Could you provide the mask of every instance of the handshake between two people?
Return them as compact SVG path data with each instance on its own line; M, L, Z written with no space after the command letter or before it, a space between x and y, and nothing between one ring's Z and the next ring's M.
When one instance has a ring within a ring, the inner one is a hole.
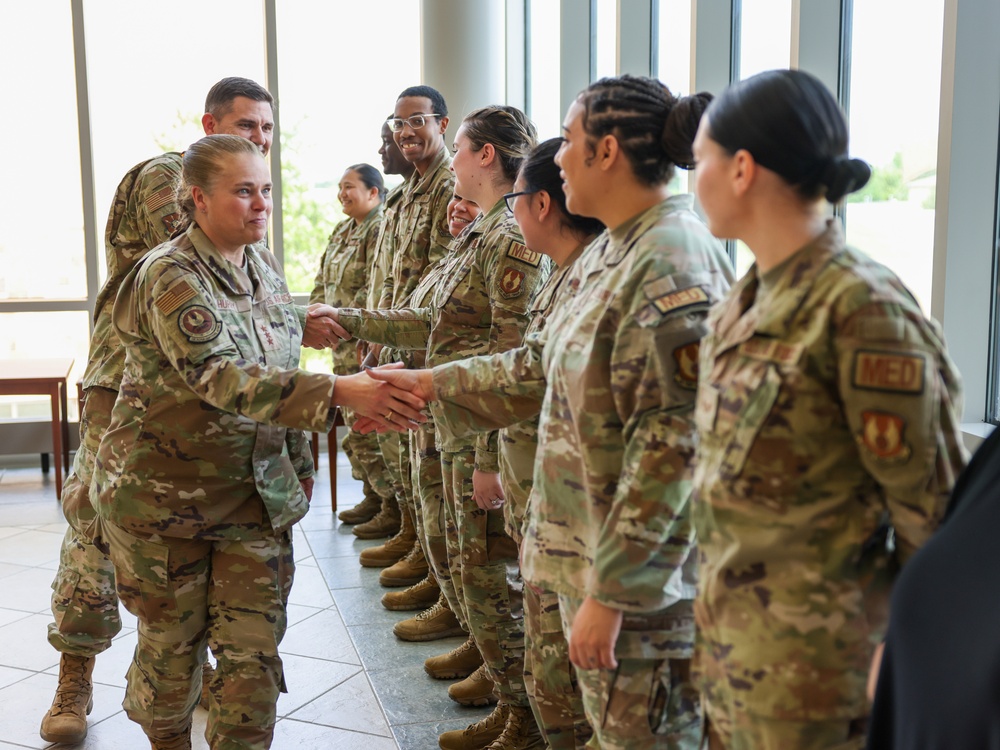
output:
M422 412L428 402L434 400L431 370L404 370L402 363L393 363L379 367L363 367L362 371L354 375L338 376L334 388L334 404L352 409L357 414L353 429L363 434L392 431L403 432L414 429L428 419ZM337 309L325 304L318 303L309 306L303 336L303 345L315 349L331 348L351 339L351 334L338 323Z

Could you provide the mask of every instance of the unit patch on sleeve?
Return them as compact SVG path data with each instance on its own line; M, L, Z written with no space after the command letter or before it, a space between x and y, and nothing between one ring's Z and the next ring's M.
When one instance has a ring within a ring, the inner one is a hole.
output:
M178 308L185 302L197 295L195 290L186 280L182 280L169 288L155 300L155 304L164 315L168 315Z
M176 212L163 217L162 219L168 235L172 235L180 226L181 218L181 214Z
M675 380L681 387L692 390L697 388L699 364L699 352L700 342L696 342L674 349L672 354L677 364L677 370L674 376Z
M709 297L705 290L697 286L685 289L673 291L652 300L653 304L661 314L665 314L690 306L709 302Z
M896 463L902 463L908 460L911 454L911 450L904 440L905 423L902 417L890 413L878 411L863 411L861 415L863 424L859 443L877 460Z
M530 250L523 244L514 242L507 251L507 256L513 258L534 267L539 267L541 260L541 254Z
M510 266L504 268L499 290L502 295L507 298L513 298L519 296L523 290L523 282L525 277L525 273Z
M221 331L222 327L221 322L211 310L201 305L192 305L184 310L179 317L178 324L180 329L191 343L204 343L215 339Z
M924 359L918 356L904 355L888 352L859 350L855 353L852 371L852 383L854 387L863 389L888 392L918 394L922 393L924 388Z

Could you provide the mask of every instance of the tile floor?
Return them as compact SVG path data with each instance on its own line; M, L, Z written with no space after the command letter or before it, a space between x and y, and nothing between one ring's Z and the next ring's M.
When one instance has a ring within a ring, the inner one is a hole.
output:
M400 642L392 634L391 625L409 615L387 611L379 604L378 570L361 568L356 559L361 549L381 542L358 540L331 510L326 456L322 457L311 510L295 530L297 570L289 607L289 627L281 648L289 693L281 696L273 748L304 750L422 750L437 747L438 733L463 727L485 716L488 710L464 708L447 698L447 682L434 681L422 672L423 659L460 645L460 638L422 644ZM59 655L46 641L51 580L57 568L59 547L66 525L56 499L52 473L44 478L39 468L10 468L0 469L0 749L57 747L38 738L38 725L53 696L58 670ZM148 745L142 732L121 710L126 671L135 643L135 619L122 608L124 628L110 649L98 657L95 673L95 698L87 740L77 747L89 750L140 750ZM338 495L341 509L360 501L360 483L352 480L346 462L339 466ZM203 736L206 711L195 709L194 749L208 748Z

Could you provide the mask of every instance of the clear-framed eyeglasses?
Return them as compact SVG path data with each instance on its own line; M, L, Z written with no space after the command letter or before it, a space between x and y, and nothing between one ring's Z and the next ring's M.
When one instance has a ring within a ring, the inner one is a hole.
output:
M391 118L387 120L388 126L393 133L401 131L407 123L411 129L416 130L423 128L427 123L429 119L442 116L435 113L430 114L415 114L407 118Z

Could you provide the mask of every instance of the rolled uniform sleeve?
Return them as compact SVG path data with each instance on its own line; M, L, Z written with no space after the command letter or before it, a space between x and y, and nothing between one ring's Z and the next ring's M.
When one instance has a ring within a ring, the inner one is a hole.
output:
M661 608L667 592L679 599L683 566L692 551L694 535L690 514L693 459L696 443L693 415L696 388L699 341L707 331L708 297L698 304L665 313L656 304L666 290L678 289L671 276L645 283L630 318L623 318L613 346L611 364L594 363L594 373L607 373L611 381L602 385L611 392L622 426L624 448L621 472L605 521L595 541L593 566L587 594L609 606L627 611L649 612ZM720 286L716 299L725 292Z
M957 470L965 461L957 415L961 413L961 388L957 371L945 352L944 343L936 324L919 319L893 302L870 301L843 321L834 340L838 373L838 387L847 423L855 438L863 467L881 487L896 539L896 555L902 563L926 541L943 517Z
M287 370L263 365L244 359L226 331L212 295L197 276L161 256L151 258L146 272L133 285L128 278L123 286L130 285L129 293L118 296L114 313L115 325L124 341L136 335L154 342L169 366L175 369L198 397L217 408L244 416L264 424L275 424L314 432L329 431L334 412L331 406L335 378L328 375L309 373L296 369Z

